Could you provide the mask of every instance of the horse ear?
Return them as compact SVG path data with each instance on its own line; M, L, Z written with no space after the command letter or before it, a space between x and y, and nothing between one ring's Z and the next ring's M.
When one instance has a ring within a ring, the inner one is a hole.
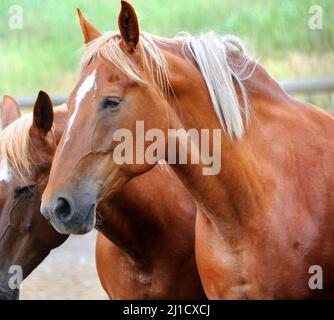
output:
M124 45L128 52L133 53L139 41L139 37L140 35L138 19L135 11L133 7L126 1L121 1L121 11L119 15L118 23L120 32L122 37L122 44Z
M16 120L21 117L21 114L19 106L14 98L11 97L7 95L6 94L3 98L3 104L1 110L1 117L2 127L4 128Z
M77 11L81 28L83 33L84 39L84 43L86 44L101 36L103 34L95 28L92 24L88 22L84 16L79 8L77 8Z
M33 115L33 129L36 129L41 137L44 138L51 129L53 124L53 108L51 100L47 93L40 91L34 106Z

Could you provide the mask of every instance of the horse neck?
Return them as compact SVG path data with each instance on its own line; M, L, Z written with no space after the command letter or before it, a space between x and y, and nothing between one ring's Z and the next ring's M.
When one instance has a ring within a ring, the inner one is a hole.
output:
M225 215L224 219L230 219L239 224L242 219L240 215L251 210L255 212L259 205L265 206L265 203L260 203L253 195L262 194L261 183L257 183L253 170L252 161L254 157L249 147L249 142L253 131L258 132L259 124L262 119L267 119L284 106L293 102L274 80L258 65L253 76L245 82L249 94L248 98L251 106L251 127L247 130L243 139L239 141L231 140L222 130L221 153L221 172L214 176L203 176L203 165L174 165L173 169L196 199L199 205L210 217L224 210L237 213L229 216ZM170 117L170 128L199 129L220 129L221 127L214 112L209 92L202 76L194 61L190 64L185 61L181 54L181 49L178 50L175 44L171 51L164 47L171 71L171 80L176 98L171 100ZM215 190L214 197L206 190ZM238 90L239 101L243 101ZM239 199L241 194L244 199ZM244 210L246 205L249 210ZM225 207L221 206L224 202Z
M162 263L166 265L166 260L171 259L171 255L177 256L188 255L193 245L196 206L192 198L167 164L159 164L148 172L141 176L133 179L113 198L101 203L98 208L98 216L103 220L97 219L98 229L110 240L129 255L140 267L148 267ZM174 247L178 248L177 254ZM168 261L168 265L173 266Z
M137 264L144 265L150 258L146 255L148 252L147 244L144 240L149 239L140 236L140 230L149 230L150 221L146 221L142 217L138 217L137 213L130 210L124 209L124 203L122 200L120 194L113 199L106 200L100 203L97 212L97 217L96 229L100 232L118 247L128 254ZM121 204L118 203L120 198Z
M194 58L187 47L186 48L181 40L174 42L157 42L156 44L162 51L167 59L171 72L172 79L171 80L172 86L177 98L172 103L174 113L179 117L183 125L189 123L189 127L196 128L214 128L221 127L218 123L212 104L208 89L205 83L198 66ZM251 61L250 62L244 73L253 75L248 79L244 80L244 84L247 90L248 96L253 113L261 113L267 111L269 107L288 104L301 105L305 105L292 99L272 77L257 62ZM231 51L227 56L232 65L240 65L240 55ZM238 85L235 83L236 90L239 101L243 101ZM268 104L266 110L262 109L263 104ZM199 120L199 126L196 126L196 120Z
M161 220L164 220L164 217L158 217L155 210L151 208L149 204L144 204L138 190L136 193L135 181L131 181L115 196L100 203L97 209L97 221L96 226L98 230L118 247L124 251L135 263L141 267L148 266L148 263L153 260L154 249L163 237L165 232Z

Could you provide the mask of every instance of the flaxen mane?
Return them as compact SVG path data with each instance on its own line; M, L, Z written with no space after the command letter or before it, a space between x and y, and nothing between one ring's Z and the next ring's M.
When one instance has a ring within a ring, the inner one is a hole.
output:
M211 32L194 37L188 34L183 34L171 39L164 38L143 32L139 44L138 49L142 58L143 72L120 47L120 34L115 32L108 32L86 45L81 63L81 71L87 66L92 58L96 56L108 60L117 67L129 78L139 83L147 83L157 86L166 96L171 88L168 65L157 43L179 41L190 51L198 65L209 91L215 113L222 126L231 137L242 138L249 121L250 106L247 97L247 93L244 81L251 77L256 66L249 72L250 59L245 53L242 43L238 38L230 35L220 36ZM239 55L241 63L234 65L230 58L230 52ZM235 82L241 92L242 104L241 108L235 86Z
M23 116L9 125L0 132L0 160L2 167L6 166L9 170L20 178L24 182L26 182L26 177L31 174L31 169L34 164L31 156L29 153L29 147L30 137L29 132L32 125L32 113L27 115ZM55 141L54 135L54 131L53 127L48 135L49 140ZM64 105L56 108L68 108Z
M32 115L31 114L23 116L6 127L0 134L0 156L1 162L7 166L11 171L15 171L22 180L28 175L30 174L30 165L28 148L29 146L29 131L32 124Z

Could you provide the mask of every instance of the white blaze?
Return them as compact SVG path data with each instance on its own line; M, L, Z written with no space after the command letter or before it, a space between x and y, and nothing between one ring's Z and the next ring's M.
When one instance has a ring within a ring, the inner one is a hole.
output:
M9 183L11 178L11 174L6 160L2 159L0 163L0 181L6 182Z
M77 92L77 94L75 100L75 106L74 111L69 120L68 125L65 142L67 142L69 138L70 134L70 131L82 101L87 94L89 92L93 89L96 90L96 70L94 70L91 75L87 76L86 78L81 85Z

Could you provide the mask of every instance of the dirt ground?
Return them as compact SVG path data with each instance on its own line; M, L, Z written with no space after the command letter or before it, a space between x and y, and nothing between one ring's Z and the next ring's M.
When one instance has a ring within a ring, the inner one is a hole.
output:
M72 236L60 247L52 251L48 257L37 267L23 283L23 287L21 291L20 299L24 300L33 299L87 299L91 300L100 299L108 299L100 284L97 274L95 264L95 247L96 231L94 231L84 236Z

